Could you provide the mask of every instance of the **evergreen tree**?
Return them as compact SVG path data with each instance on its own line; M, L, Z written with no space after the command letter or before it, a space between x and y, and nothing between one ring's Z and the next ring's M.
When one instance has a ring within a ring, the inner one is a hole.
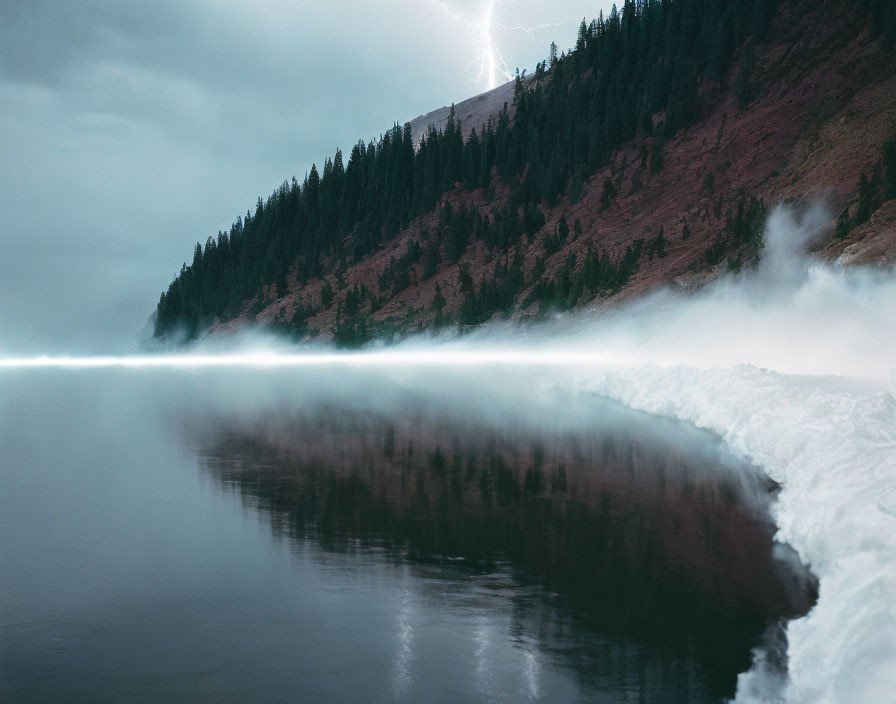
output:
M884 143L882 150L885 179L885 199L891 199L896 198L896 133Z
M608 208L615 199L617 194L612 182L608 176L604 182L601 198L601 208L604 209Z
M871 184L863 172L860 177L859 192L859 202L853 220L853 225L858 226L868 221L875 208L873 189Z
M741 57L739 70L735 86L735 95L741 108L747 107L754 99L753 75L755 60L753 45L752 41L748 41L744 46Z
M313 164L303 181L286 182L223 233L197 247L158 301L156 334L183 327L192 337L215 318L226 320L239 315L246 302L279 294L294 271L298 288L368 256L417 218L439 211L439 226L421 248L423 280L434 275L443 256L455 262L475 237L500 256L516 247L523 235L533 236L544 226L543 206L554 207L565 194L576 203L588 179L605 168L615 148L639 135L654 137L650 170L663 169L663 144L700 115L697 85L702 79L723 80L730 68L730 58L740 48L741 60L735 90L744 106L755 97L753 42L760 42L779 4L777 0L736 0L714 3L703 0L626 0L621 7L580 26L574 51L559 55L555 43L528 85L521 76L515 87L513 123L508 105L465 139L454 109L441 130L431 126L415 146L409 125L395 125L374 141L353 144L346 163L341 150L324 160L322 172ZM510 193L492 213L442 206L443 198L459 184L468 189L482 188L487 203L506 188ZM485 277L485 294L477 294L475 320L506 298L516 281L510 261L496 279ZM858 10L869 14L876 31L890 37L894 5L883 0L861 0ZM392 289L410 280L412 266L401 258L381 274ZM341 310L341 336L373 330ZM333 304L331 283L325 283L319 304L307 303L308 315ZM559 297L569 301L576 291L558 279L554 284ZM602 207L609 207L616 195L612 181L601 196ZM618 265L624 269L636 266L634 246ZM886 190L891 194L893 169L885 153ZM666 112L665 122L653 128L653 115Z

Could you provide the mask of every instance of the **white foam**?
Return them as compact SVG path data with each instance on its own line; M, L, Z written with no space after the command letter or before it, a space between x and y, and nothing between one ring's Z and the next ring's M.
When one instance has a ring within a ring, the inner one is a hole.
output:
M754 668L739 678L737 702L895 702L896 682L896 400L896 277L890 274L811 264L794 254L794 246L805 243L823 219L816 208L800 221L781 209L770 217L765 262L755 274L724 281L694 297L659 294L595 322L584 315L570 316L542 330L515 331L508 341L507 329L487 330L472 338L441 344L420 341L390 349L358 354L302 353L274 349L263 340L262 347L224 355L218 350L160 357L0 359L0 367L201 366L285 367L290 366L375 366L394 374L424 365L430 384L450 384L435 373L435 367L489 367L481 378L493 378L496 366L539 366L538 380L548 385L565 384L609 396L637 409L685 420L718 433L737 451L763 467L783 488L774 509L780 540L793 546L819 579L819 601L810 614L788 624L788 673L782 678L761 650L756 653ZM529 394L536 376L526 373L515 388ZM319 377L333 381L326 391L340 390L338 373Z
M789 210L777 209L768 222L765 260L756 273L720 283L692 298L659 295L608 322L578 333L610 357L622 356L641 365L577 371L573 384L648 412L685 420L720 434L733 449L761 466L784 487L774 508L779 540L791 544L819 579L819 600L808 615L787 625L787 675L773 667L774 654L756 651L753 668L739 677L736 702L872 703L896 701L896 399L896 275L878 270L847 269L812 262L798 253L825 217L817 206L799 220Z
M788 702L890 702L896 689L896 433L896 400L887 392L871 395L832 391L774 372L741 364L731 369L698 370L685 367L663 368L657 366L587 375L579 385L648 412L680 418L719 433L735 450L757 462L784 487L774 510L780 539L795 547L820 580L820 599L809 615L788 624L789 677L781 695ZM740 677L737 702L768 701L767 680L759 666Z

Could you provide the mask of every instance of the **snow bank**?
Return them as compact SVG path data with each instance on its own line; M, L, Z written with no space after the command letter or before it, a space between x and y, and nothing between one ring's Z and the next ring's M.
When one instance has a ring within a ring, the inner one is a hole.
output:
M736 450L759 464L784 487L774 510L781 540L793 546L821 580L818 604L807 616L788 624L789 676L778 696L787 702L884 702L896 693L896 400L888 393L869 394L827 390L822 379L819 384L746 365L726 369L697 370L685 367L661 368L656 366L593 374L579 380L581 386L647 412L686 420L720 434ZM768 701L771 683L758 653L759 666L740 677L737 702Z

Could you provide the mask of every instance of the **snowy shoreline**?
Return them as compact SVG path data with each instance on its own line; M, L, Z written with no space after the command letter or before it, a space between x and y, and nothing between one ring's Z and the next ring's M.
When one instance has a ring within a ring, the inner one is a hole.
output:
M651 366L619 371L585 372L573 382L577 388L610 397L638 410L687 421L720 434L733 450L762 467L783 488L772 511L779 529L778 540L792 546L820 581L819 600L807 616L787 623L788 671L785 683L764 667L764 653L757 653L753 669L739 677L737 702L881 702L896 691L896 486L896 400L887 390L874 393L827 389L823 379L814 385L807 377L794 377L742 364L729 369L700 370L682 366L666 368Z

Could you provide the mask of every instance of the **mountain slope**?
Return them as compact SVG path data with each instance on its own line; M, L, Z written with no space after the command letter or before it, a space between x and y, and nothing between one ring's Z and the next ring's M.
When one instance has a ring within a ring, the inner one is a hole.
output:
M270 224L266 237L284 242L267 248L266 262L221 256L222 237L200 248L161 301L155 334L165 336L183 328L189 338L262 323L301 339L332 339L346 346L445 325L471 326L503 314L523 319L573 307L609 304L668 283L686 290L760 257L763 220L770 204L823 199L833 216L819 254L846 262L891 264L896 258L896 63L891 39L894 25L892 6L871 2L864 6L754 0L705 5L697 0L625 4L622 13L584 27L576 50L539 70L523 85L502 87L458 106L457 117L438 110L392 132L383 154L403 153L412 179L427 175L422 152L439 144L445 176L437 186L408 184L405 205L383 205L384 194L355 205L356 220L346 220L348 186L342 185L329 227L317 219L313 249L306 230ZM238 225L265 222L321 187L307 183L283 189ZM466 166L474 126L484 146L490 133L498 150L486 173ZM483 132L481 124L506 95L513 103ZM231 254L240 242L233 229L223 245ZM296 237L307 254L290 255ZM328 161L323 177L333 183L333 163ZM626 56L638 51L629 76ZM623 86L643 86L643 98ZM371 227L368 215L387 211ZM462 144L451 167L451 149ZM409 154L411 136L419 150Z
M444 131L453 107L457 118L461 122L463 135L466 140L474 128L481 134L483 126L487 123L489 118L496 118L503 108L504 104L512 105L514 100L514 82L508 82L493 89L477 95L451 106L445 106L418 117L410 121L411 133L414 143L419 144L431 126L438 130Z

